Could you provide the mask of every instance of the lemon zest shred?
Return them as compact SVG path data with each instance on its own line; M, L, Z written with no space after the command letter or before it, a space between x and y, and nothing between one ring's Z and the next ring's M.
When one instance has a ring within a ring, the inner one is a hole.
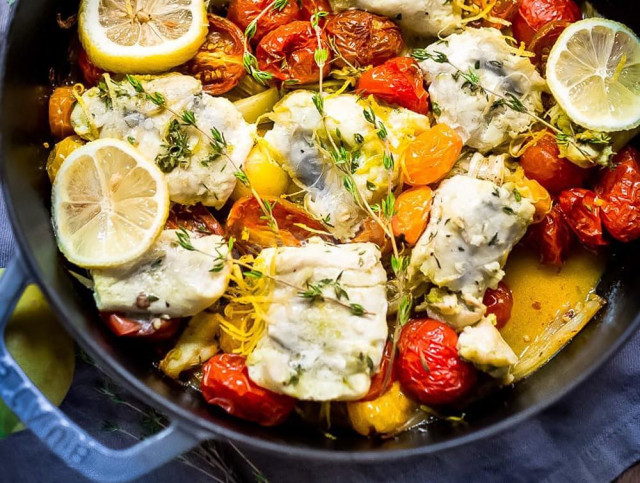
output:
M82 84L78 83L73 86L72 90L72 94L78 104L81 108L87 120L92 139L95 140L99 138L99 133L97 127L94 122L92 116L86 103L82 97L83 93L85 92L85 88Z

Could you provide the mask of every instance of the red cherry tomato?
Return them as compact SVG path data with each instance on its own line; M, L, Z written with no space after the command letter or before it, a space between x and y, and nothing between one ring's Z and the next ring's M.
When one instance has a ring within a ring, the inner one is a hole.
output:
M488 17L491 17L495 19L502 19L511 22L516 14L518 9L519 0L496 0L495 4L489 13ZM482 20L473 22L470 24L475 27L490 27L500 29L506 28L506 26L501 23L493 22L490 19L484 18ZM487 4L486 0L471 0L471 3L481 10L485 9Z
M391 104L398 105L422 114L427 114L429 110L429 96L424 87L424 79L421 69L415 60L407 57L397 57L367 71L360 78L357 85L357 92L362 95L373 95L379 99Z
M328 0L302 0L301 3L299 19L302 20L310 20L313 15L317 12L323 11L331 13L332 11L331 6ZM323 19L320 19L322 23Z
M200 204L189 206L175 204L172 207L165 226L170 229L178 229L182 227L188 231L205 235L209 235L214 234L224 236L224 229L207 208Z
M539 223L531 226L529 230L528 239L532 244L540 252L540 262L547 265L562 266L568 255L572 244L572 232L565 220L559 205L554 205L552 211Z
M456 348L458 337L454 331L446 325L437 321L428 319L410 321L403 329L398 344L399 355L398 362L398 376L403 389L422 403L431 405L450 404L455 402L468 393L474 385L476 380L476 372L474 367L461 359Z
M523 42L529 44L537 32L547 24L554 21L561 20L569 22L575 22L581 19L582 15L579 6L572 0L522 0L518 12L514 18L512 27L514 36L519 42Z
M527 50L535 54L535 57L531 60L538 68L540 72L545 73L546 69L546 65L550 51L560 35L570 24L570 22L563 20L557 20L547 24L536 33L527 47Z
M374 400L380 397L387 389L391 384L397 380L397 376L394 363L394 367L390 368L390 359L393 346L391 342L388 342L385 347L379 370L371 379L371 385L369 391L365 397L359 400L365 402ZM387 381L387 385L385 386L385 380ZM390 370L392 373L388 374Z
M105 71L96 66L90 61L86 52L82 47L79 47L77 62L85 83L89 87L97 86L102 79Z
M256 51L256 55L260 69L273 74L275 78L281 81L293 81L301 84L305 84L319 81L320 70L314 59L315 52L318 48L317 34L309 21L296 21L278 28L266 35L259 43ZM329 73L332 55L324 32L321 36L321 43L329 55L322 74L326 77Z
M510 319L513 306L513 296L512 292L506 284L501 281L496 289L488 289L485 294L483 301L484 305L487 307L486 314L488 315L492 314L496 316L497 322L496 327L499 329L503 328Z
M298 19L300 14L299 6L297 0L290 0L282 10L271 8L272 0L231 0L228 10L227 18L238 26L244 32L251 22L253 21L266 10L257 23L256 32L252 39L253 44L258 42L268 33L281 26L285 25Z
M603 231L601 213L602 213L601 206L604 202L597 198L596 194L592 191L584 189L575 188L570 190L564 191L559 195L558 200L565 220L581 242L588 247L602 246L607 245L607 241L603 238Z
M358 66L379 65L390 59L399 56L405 46L400 28L387 18L359 10L348 10L332 17L327 23L325 29L328 38L332 41L340 55L335 61L336 67L343 67L347 65Z
M218 354L203 365L203 376L201 384L201 391L206 401L210 404L219 406L231 415L254 422L264 426L274 426L283 422L289 415L296 404L296 400L288 396L275 393L260 387L250 380L244 356L230 354Z
M602 220L608 232L617 240L624 242L629 242L640 238L640 153L632 147L627 147L614 158L615 169L606 170L596 187L596 192L605 202L602 208Z
M235 87L246 73L243 63L244 45L243 32L233 23L226 19L212 14L208 14L209 30L206 39L195 56L182 69L185 73L194 77L202 82L204 91L212 95L218 95L226 93Z
M536 181L540 184L552 194L556 194L566 189L582 186L588 174L588 170L581 168L567 160L560 157L560 152L554 137L550 133L525 150L520 159L520 163L524 170L527 177Z
M163 341L172 338L179 330L181 323L181 319L165 319L161 318L139 319L116 313L102 313L101 317L110 329L119 337L134 338L141 338L153 342Z

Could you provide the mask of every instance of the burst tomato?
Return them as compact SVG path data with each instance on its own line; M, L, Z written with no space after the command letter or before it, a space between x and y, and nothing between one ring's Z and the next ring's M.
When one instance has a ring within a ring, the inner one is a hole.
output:
M490 19L501 19L511 23L517 12L519 0L496 0L495 4L491 9L488 16L480 21L473 22L472 25L480 27L481 26L502 29L508 26L497 21L493 21ZM487 6L487 0L473 0L470 2L483 11Z
M581 242L588 247L593 247L607 245L607 241L603 237L602 217L601 216L602 212L601 208L602 200L598 199L594 192L584 189L575 188L561 192L558 198L558 201L565 220Z
M567 257L572 245L572 236L570 227L567 225L559 205L554 205L553 209L545 217L541 222L530 227L528 239L535 248L540 252L540 262L547 265L562 266Z
M389 254L392 250L392 246L390 241L380 224L370 217L364 220L360 229L354 238L349 243L373 243L377 245L383 254Z
M96 66L90 61L86 52L82 47L79 47L77 62L85 83L89 87L97 86L99 82L102 78L105 71Z
M288 396L275 393L260 387L250 380L244 357L230 354L218 354L203 365L203 376L201 384L201 392L208 403L222 408L231 415L266 426L274 426L283 422L293 410L296 400Z
M333 16L325 25L325 32L332 41L340 55L335 62L336 67L343 67L348 64L355 66L379 65L390 59L399 55L404 48L405 44L399 27L387 18L359 10L349 10Z
M371 379L371 383L369 391L366 396L358 401L371 401L376 399L386 392L387 388L393 384L397 379L397 375L394 367L390 367L390 359L393 346L391 342L388 342L385 347L380 365L378 370Z
M296 21L276 29L265 36L258 45L256 55L260 69L274 75L275 78L281 81L291 81L302 84L319 81L320 70L314 59L315 52L318 48L318 43L315 31L310 22L306 21ZM331 54L326 37L323 33L321 39L322 46L328 53L327 63L323 71L323 76L328 76L330 69L329 62L331 58Z
M102 313L101 317L110 329L119 337L135 338L139 338L154 342L164 341L173 337L179 330L181 323L181 319L165 319L157 317L156 318L140 319L116 313Z
M512 26L514 36L519 42L523 42L529 44L537 32L541 30L545 25L551 22L560 20L570 22L575 22L581 19L582 15L579 6L572 0L522 0Z
M268 33L281 26L285 25L298 19L300 14L298 2L294 0L290 0L282 10L271 8L272 0L231 0L228 10L227 19L239 26L243 32L263 11L265 12L260 18L257 23L255 34L252 39L252 42L257 43Z
M235 24L224 18L209 13L208 18L209 30L205 41L194 58L184 65L182 69L185 73L194 77L202 82L203 90L212 95L224 94L234 88L246 73L243 64L244 47L243 42L243 33Z
M550 132L525 150L520 159L520 163L524 170L527 177L536 181L540 184L552 194L556 194L567 189L582 186L588 174L588 170L581 168L567 160L560 157L560 152L554 137Z
M431 188L425 186L411 189L404 192L398 196L395 207L396 212L392 219L392 225L394 236L398 238L402 237L410 246L414 246L418 241L427 226L433 195Z
M458 337L454 330L442 323L431 319L423 319L410 321L403 329L398 344L399 353L398 364L398 376L403 389L422 403L431 405L450 404L455 402L468 393L474 385L476 380L476 372L474 367L461 359L457 350Z
M529 51L535 54L535 57L531 61L537 66L541 73L545 73L547 60L551 49L561 34L571 22L562 20L558 20L549 23L540 29L535 35L527 47Z
M629 242L640 238L640 153L632 147L627 147L614 158L615 169L606 170L596 186L596 192L604 201L602 208L602 218L604 226L614 239L624 242Z
M485 293L483 303L487 308L486 315L492 314L496 316L497 323L496 326L499 330L504 327L510 319L514 301L512 292L506 283L500 282L496 289L488 289Z
M440 181L451 170L461 153L463 145L462 139L455 131L445 124L439 124L421 134L409 144L403 155L404 181L410 185L428 185Z
M309 20L317 12L322 11L331 13L332 9L328 0L302 0L300 7L300 13L299 18L302 20Z
M246 251L259 251L263 248L279 246L299 246L304 241L314 236L319 236L328 241L333 241L330 236L316 234L325 231L324 226L313 218L302 208L283 199L264 197L264 202L272 205L272 213L278 225L275 230L270 227L256 199L252 197L246 197L237 201L231 209L226 224L226 231L228 235L234 237L238 246Z
M425 115L429 112L428 94L424 86L424 79L421 69L415 60L407 57L397 57L367 71L360 78L357 85L357 92L362 95L373 95L377 98L391 104L397 105Z
M62 87L57 87L53 92L49 100L49 123L51 132L53 136L60 139L76 134L71 124L71 114L76 102L73 92L73 86L64 86Z
M167 228L172 229L177 229L181 227L191 232L198 233L205 235L209 235L213 234L223 236L225 230L207 208L200 204L189 206L174 204L171 209L169 216L166 223Z

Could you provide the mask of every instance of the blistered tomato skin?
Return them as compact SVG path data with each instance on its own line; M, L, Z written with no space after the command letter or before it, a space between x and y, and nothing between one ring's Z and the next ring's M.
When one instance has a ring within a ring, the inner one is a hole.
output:
M558 196L558 201L565 220L581 242L588 247L594 247L603 246L608 244L604 237L601 214L602 214L601 206L603 203L596 195L593 191L575 188L570 190L564 191Z
M606 170L596 186L596 192L604 202L602 209L602 219L605 227L612 237L619 241L630 242L640 238L640 153L632 147L627 147L616 156L613 161L615 168Z
M398 345L399 354L398 363L398 376L403 389L422 403L432 405L452 404L459 400L472 389L476 381L476 371L474 367L461 359L456 348L458 337L454 330L442 323L431 319L420 319L411 321L403 328Z
M224 236L224 228L207 208L200 204L189 206L174 204L171 209L166 224L167 228L176 230L182 228L194 233L205 235L217 235Z
M495 315L497 321L496 328L501 329L506 325L510 318L514 302L512 292L505 282L499 282L497 289L488 289L485 294L483 301L483 303L487 308L486 315Z
M518 12L514 18L512 27L514 36L519 42L523 42L529 44L537 32L550 22L559 20L571 22L575 22L581 19L582 15L579 6L572 0L522 0Z
M392 343L388 342L385 347L383 354L382 360L378 369L371 379L371 385L369 391L365 397L359 400L364 402L374 400L383 395L386 391L397 379L397 375L394 363L394 367L390 367L390 360L392 349Z
M298 2L290 0L282 10L270 8L273 0L231 0L228 10L227 19L234 23L244 32L251 22L266 10L257 23L257 28L254 36L251 41L256 44L268 33L279 27L299 19L300 13Z
M572 232L569 226L566 222L562 213L560 206L556 204L548 215L538 224L531 226L528 239L540 253L540 262L546 265L562 266L569 254L572 244Z
M265 36L260 42L256 50L256 54L260 70L270 73L279 81L291 81L301 84L305 84L319 81L320 75L320 70L314 58L318 43L315 31L310 22L304 21L296 21L276 29ZM320 40L328 53L328 58L322 74L325 78L329 73L332 56L326 37L323 33Z
M250 380L244 356L230 354L218 354L203 365L203 376L201 384L201 391L206 401L210 404L218 406L230 414L239 418L255 422L263 426L275 426L282 423L289 416L296 404L296 400L288 396L274 393L258 386Z
M310 20L313 15L317 12L326 12L331 13L332 9L330 4L328 0L302 0L300 3L300 11L299 20ZM320 24L322 24L324 18L320 17Z
M340 55L335 61L336 67L344 67L348 65L359 67L371 65L376 66L400 55L405 46L400 28L390 20L384 17L359 10L348 10L332 17L325 26L325 33L334 43Z
M527 177L536 181L540 184L552 194L556 194L564 190L572 188L581 187L588 175L588 170L581 168L567 160L560 157L560 152L553 135L550 134L543 137L535 144L527 148L520 159L520 163L524 170Z
M194 58L183 67L183 71L201 81L205 92L212 95L218 95L223 94L234 88L246 73L243 64L244 45L243 32L235 24L224 18L209 13L208 17L209 31L205 41Z
M86 52L82 47L79 47L77 62L83 77L86 87L92 87L97 86L102 79L105 71L97 67L90 61Z
M367 71L359 79L356 90L361 95L373 95L377 98L390 104L400 106L424 115L429 112L428 94L424 86L424 80L422 71L416 61L407 57L397 57Z

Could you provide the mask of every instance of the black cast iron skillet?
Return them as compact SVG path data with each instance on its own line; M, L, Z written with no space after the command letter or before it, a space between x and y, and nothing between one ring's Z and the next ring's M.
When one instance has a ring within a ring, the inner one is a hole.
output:
M518 424L557 400L583 381L626 341L640 324L640 257L633 255L638 246L616 247L598 291L608 300L607 306L567 348L534 375L513 388L504 389L468 409L469 426L432 425L427 432L409 432L389 441L369 440L355 436L330 440L315 432L302 430L293 424L268 430L236 419L206 405L200 395L172 384L152 369L147 360L115 338L98 320L95 305L86 292L77 287L63 268L52 231L49 212L50 185L43 167L47 154L42 142L49 141L47 117L47 97L50 92L50 67L64 64L69 36L56 25L56 12L74 12L78 1L29 0L17 2L7 43L0 44L1 128L2 155L0 162L4 193L19 251L0 283L0 334L24 286L29 282L37 283L72 336L113 378L140 398L168 416L173 423L167 430L125 451L110 450L95 442L42 397L8 355L4 342L0 342L0 395L28 426L71 466L89 477L103 481L123 481L148 472L206 439L229 439L242 446L309 460L368 462L390 462L413 456L427 455L452 447L477 443L484 438ZM596 6L610 18L619 19L640 31L640 14L627 2L595 1Z

